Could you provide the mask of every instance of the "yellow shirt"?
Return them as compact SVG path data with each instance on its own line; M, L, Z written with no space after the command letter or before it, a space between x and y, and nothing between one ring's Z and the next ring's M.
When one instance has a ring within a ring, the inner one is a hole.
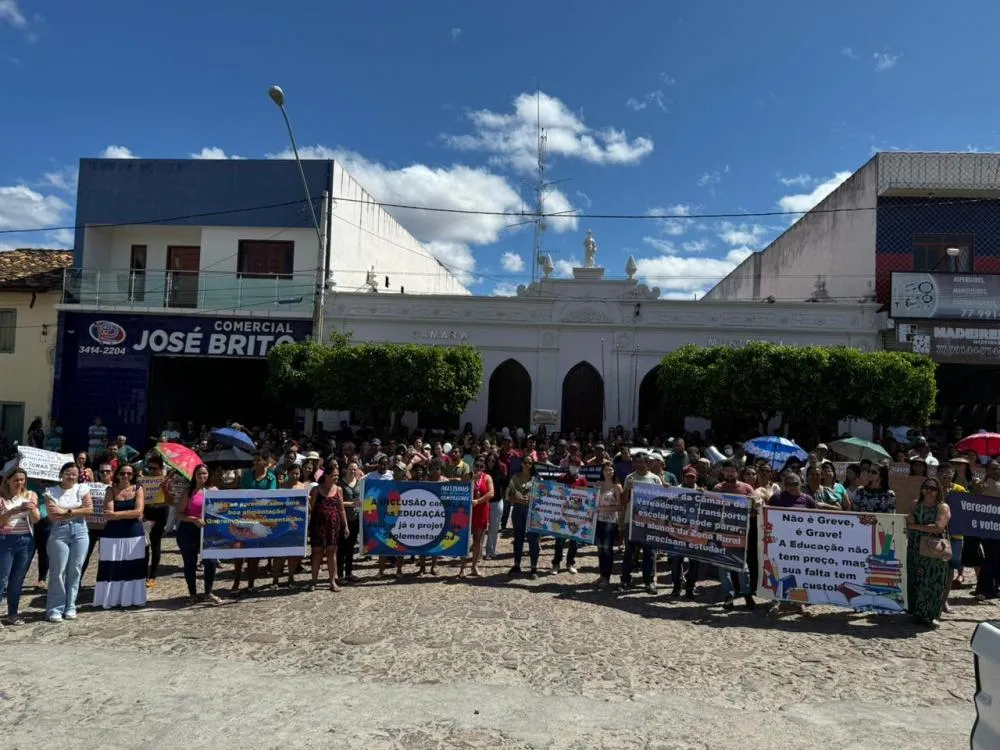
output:
M968 490L964 487L957 484L953 484L949 490L951 492L968 493ZM950 538L957 540L964 540L964 535L956 535L952 534Z

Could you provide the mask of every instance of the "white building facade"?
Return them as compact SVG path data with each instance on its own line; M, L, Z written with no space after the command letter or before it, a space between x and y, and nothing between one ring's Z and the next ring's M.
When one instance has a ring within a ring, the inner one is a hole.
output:
M692 302L659 299L659 292L632 279L607 280L601 267L576 268L572 279L545 278L529 286L522 286L515 297L386 296L378 294L338 294L327 301L326 330L351 331L355 341L433 344L443 346L466 344L482 352L485 381L478 397L468 406L460 421L481 430L486 425L529 428L536 410L556 411L556 426L564 430L605 431L615 425L663 428L663 398L656 381L656 369L663 356L685 344L740 346L750 341L829 346L845 345L869 352L878 348L874 304L858 303L833 308L807 303ZM437 427L431 415L411 414L403 421L411 427ZM346 413L324 414L323 422L351 418ZM589 235L584 255L593 261L595 248Z

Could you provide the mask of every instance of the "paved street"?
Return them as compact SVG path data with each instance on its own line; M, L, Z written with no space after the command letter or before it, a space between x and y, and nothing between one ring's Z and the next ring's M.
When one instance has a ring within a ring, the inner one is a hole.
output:
M467 581L405 577L397 582L370 581L337 593L263 589L254 597L216 607L183 608L180 575L161 580L145 612L93 612L84 607L78 621L55 626L39 623L0 633L4 673L0 688L0 724L7 748L51 745L86 748L113 741L117 747L184 747L559 748L869 748L966 748L972 723L973 672L968 642L976 621L994 610L968 604L966 591L939 632L924 632L903 619L824 610L816 617L773 620L761 609L722 611L717 585L708 582L694 603L637 593L622 597L594 590L596 557L585 555L580 575L559 574L508 584L503 576ZM485 565L489 573L504 573L510 564L508 556ZM164 555L169 571L180 561L175 552ZM69 711L73 721L42 720Z

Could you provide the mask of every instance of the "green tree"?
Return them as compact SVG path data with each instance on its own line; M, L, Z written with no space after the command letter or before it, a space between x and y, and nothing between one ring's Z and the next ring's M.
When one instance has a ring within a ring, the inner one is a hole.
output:
M480 353L468 346L435 346L412 344L371 343L351 344L350 334L337 334L328 346L313 343L289 344L274 348L269 358L268 388L272 394L301 407L372 412L386 425L392 417L393 428L398 428L404 412L426 409L458 416L481 389L483 381L483 365Z
M659 366L658 381L667 396L667 403L687 416L698 416L731 424L752 423L763 435L772 419L781 416L781 430L790 425L801 440L813 440L845 418L861 419L877 424L925 425L934 409L936 390L934 363L928 357L896 352L862 352L845 347L789 346L755 341L741 348L685 346L665 356Z

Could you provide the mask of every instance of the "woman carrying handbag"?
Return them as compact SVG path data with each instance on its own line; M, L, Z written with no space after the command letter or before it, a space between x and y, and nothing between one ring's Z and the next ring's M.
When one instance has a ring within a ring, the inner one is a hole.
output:
M938 627L946 590L949 572L948 565L952 552L947 530L951 514L937 478L929 477L923 480L920 497L912 512L907 518L908 538L907 580L909 612L920 622L931 627Z

